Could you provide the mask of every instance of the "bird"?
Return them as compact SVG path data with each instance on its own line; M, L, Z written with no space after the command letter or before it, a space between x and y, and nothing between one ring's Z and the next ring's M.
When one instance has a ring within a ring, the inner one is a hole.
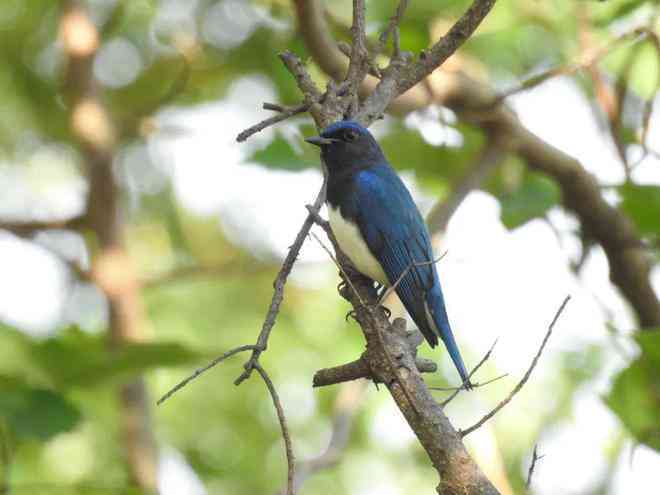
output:
M458 372L464 388L472 388L464 363L450 326L427 227L406 186L389 163L375 138L365 127L352 120L341 120L330 125L317 136L307 138L306 142L318 146L327 172L326 203L330 226L339 246L359 272L384 287L392 286L416 325L432 348L438 344L438 337L442 340Z

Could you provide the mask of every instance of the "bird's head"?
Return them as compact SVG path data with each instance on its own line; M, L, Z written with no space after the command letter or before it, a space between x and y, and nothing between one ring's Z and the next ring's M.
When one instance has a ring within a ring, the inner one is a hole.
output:
M318 136L307 138L306 142L321 147L321 154L330 174L340 172L344 172L366 168L384 162L384 156L377 142L368 130L356 122L346 120L331 124Z

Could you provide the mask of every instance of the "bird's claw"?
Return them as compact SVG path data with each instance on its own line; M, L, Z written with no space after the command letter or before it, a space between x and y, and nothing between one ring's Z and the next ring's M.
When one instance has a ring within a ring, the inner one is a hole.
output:
M380 306L381 309L385 314L388 319L390 318L392 313L390 309L384 306Z

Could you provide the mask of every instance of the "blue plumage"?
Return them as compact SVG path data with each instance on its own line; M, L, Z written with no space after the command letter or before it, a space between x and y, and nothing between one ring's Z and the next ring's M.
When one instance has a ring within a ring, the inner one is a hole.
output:
M438 336L442 339L464 383L469 387L467 373L449 324L427 228L408 190L387 161L377 143L369 131L353 121L341 121L330 126L318 137L311 138L307 141L320 147L328 172L327 204L330 212L330 223L341 247L361 272L385 285L393 285L401 278L396 288L397 294L432 348L438 344Z

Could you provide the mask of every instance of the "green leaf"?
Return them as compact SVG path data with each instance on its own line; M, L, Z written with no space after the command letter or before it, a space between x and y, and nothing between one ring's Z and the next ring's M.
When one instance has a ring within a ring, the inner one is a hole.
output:
M318 158L315 160L303 154L297 153L288 141L279 134L267 147L254 153L248 160L257 162L268 167L289 170L300 170L318 166Z
M88 334L77 329L68 329L54 337L39 342L15 330L5 327L0 327L0 376L22 380L43 388L65 389L73 387L89 387L128 380L153 368L179 365L199 361L208 355L187 348L177 343L136 343L124 344L117 348L112 348L104 336Z
M639 441L660 452L660 378L660 369L650 365L645 358L641 357L618 375L611 391L605 400L608 405L617 415L633 436Z
M534 218L540 217L548 210L559 202L560 198L560 191L557 185L553 181L542 175L534 173L527 173L524 178L522 183L515 191L503 195L501 199L501 220L507 228L513 229L522 225Z
M632 219L643 234L660 235L660 186L650 185L640 185L628 183L619 187L618 190L622 198L622 202L621 207Z
M639 345L642 351L642 355L656 368L660 371L660 328L655 329L645 329L637 334L635 339Z
M404 127L401 123L397 122L392 127L389 133L379 140L383 152L393 167L398 171L413 169L420 184L434 194L445 194L450 183L460 179L468 166L472 163L475 155L483 142L482 134L467 126L462 125L456 126L454 130L460 132L463 140L462 146L458 147L442 145L433 145L426 141L418 131Z
M59 433L71 430L81 419L81 412L62 396L45 389L31 387L19 381L0 377L0 418L4 419L15 436L19 437L46 440Z
M618 375L608 396L605 400L610 407L619 417L631 434L638 440L655 449L660 451L660 330L647 329L637 334L636 339L642 351L640 357Z

